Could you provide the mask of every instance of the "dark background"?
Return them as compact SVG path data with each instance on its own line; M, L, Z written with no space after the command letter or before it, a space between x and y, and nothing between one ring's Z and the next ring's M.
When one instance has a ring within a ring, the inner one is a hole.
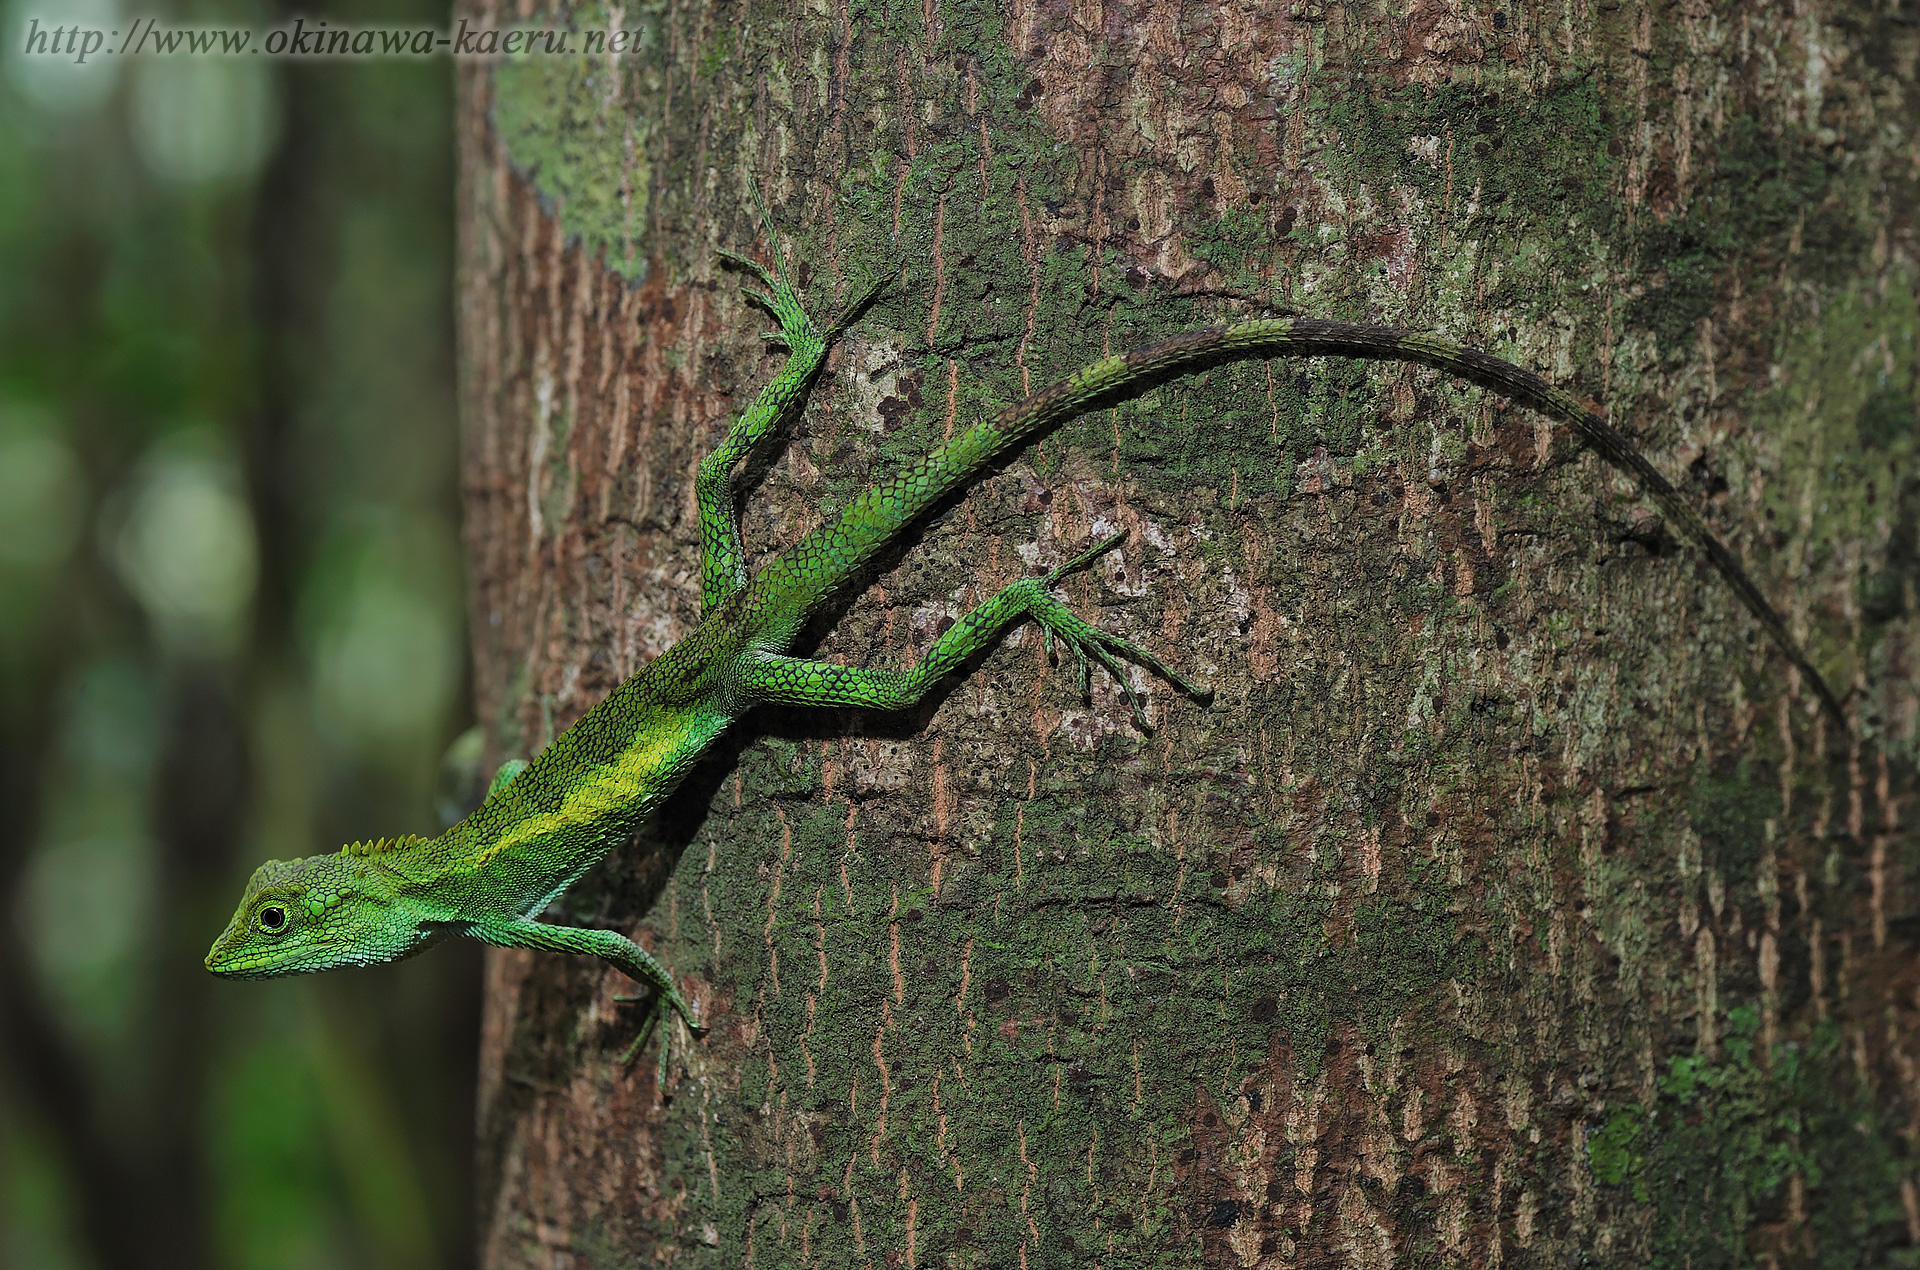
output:
M331 849L347 839L436 829L441 753L469 721L452 392L450 63L445 60L308 63L180 58L75 67L20 58L18 35L29 17L114 25L108 0L7 7L0 79L0 957L0 1265L24 1267L435 1267L471 1262L469 1166L479 963L477 948L454 947L397 967L274 983L218 983L200 965L255 863ZM437 2L305 7L327 20L446 23ZM281 14L232 4L159 14L177 21L273 24Z

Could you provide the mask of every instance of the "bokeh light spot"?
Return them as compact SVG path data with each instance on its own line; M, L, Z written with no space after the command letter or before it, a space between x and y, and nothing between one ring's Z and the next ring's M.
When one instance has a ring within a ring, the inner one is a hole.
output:
M359 740L377 743L403 741L438 728L455 686L457 635L447 614L437 605L377 575L356 586L338 619L324 631L318 649L317 683L323 715Z
M73 54L29 54L26 44L34 35L78 27L106 32L116 28L120 14L114 0L18 0L5 9L5 77L30 104L52 115L77 115L96 109L108 98L117 82L120 60L112 56L95 55L82 62Z
M254 174L271 150L279 126L272 66L262 60L212 57L157 57L141 60L135 73L129 103L131 132L141 158L152 174L173 185L192 186Z
M145 948L151 931L151 898L156 892L156 850L149 839L113 834L47 843L34 853L20 900L19 919L43 982L83 1034L113 1034L119 1030L141 982L134 963Z
M41 430L0 431L0 565L29 570L40 570L64 561L76 541L85 510L85 488L79 462L65 442Z
M231 466L214 453L190 443L163 446L144 463L134 479L124 520L113 540L113 559L123 581L145 608L162 642L177 651L220 653L230 651L239 641L256 580L257 550L251 515Z

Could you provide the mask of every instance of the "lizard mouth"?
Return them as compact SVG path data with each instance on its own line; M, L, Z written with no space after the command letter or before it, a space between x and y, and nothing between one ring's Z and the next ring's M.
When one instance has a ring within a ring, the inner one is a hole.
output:
M205 957L205 965L208 971L219 977L231 979L263 979L289 973L289 969L280 967L268 962L237 958L230 954L226 954L217 946Z
M269 979L303 973L324 967L326 960L319 950L310 948L261 949L234 938L230 932L215 943L204 960L205 967L211 973L224 979L245 980Z

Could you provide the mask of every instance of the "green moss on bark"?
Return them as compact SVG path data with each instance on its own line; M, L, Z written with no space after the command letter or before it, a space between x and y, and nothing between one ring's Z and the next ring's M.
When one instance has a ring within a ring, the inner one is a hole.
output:
M1732 1010L1722 1057L1675 1056L1659 1081L1659 1099L1650 1110L1631 1104L1620 1107L1587 1139L1594 1179L1621 1193L1651 1216L1651 1265L1662 1270L1712 1270L1753 1265L1772 1248L1771 1229L1800 1224L1806 1232L1786 1249L1799 1264L1824 1267L1920 1265L1920 1252L1910 1246L1900 1188L1905 1171L1893 1127L1873 1091L1861 1087L1839 1030L1828 1023L1815 1028L1809 1042L1782 1044L1763 1054L1758 1045L1759 1008L1750 1004Z

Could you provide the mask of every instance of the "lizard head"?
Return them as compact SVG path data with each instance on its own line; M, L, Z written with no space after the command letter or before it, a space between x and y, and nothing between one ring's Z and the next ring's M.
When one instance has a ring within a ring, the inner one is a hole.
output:
M231 922L210 950L205 963L210 972L229 978L266 978L391 961L418 951L425 944L420 924L408 917L382 864L349 848L348 853L308 857L292 861L269 861L254 872Z

